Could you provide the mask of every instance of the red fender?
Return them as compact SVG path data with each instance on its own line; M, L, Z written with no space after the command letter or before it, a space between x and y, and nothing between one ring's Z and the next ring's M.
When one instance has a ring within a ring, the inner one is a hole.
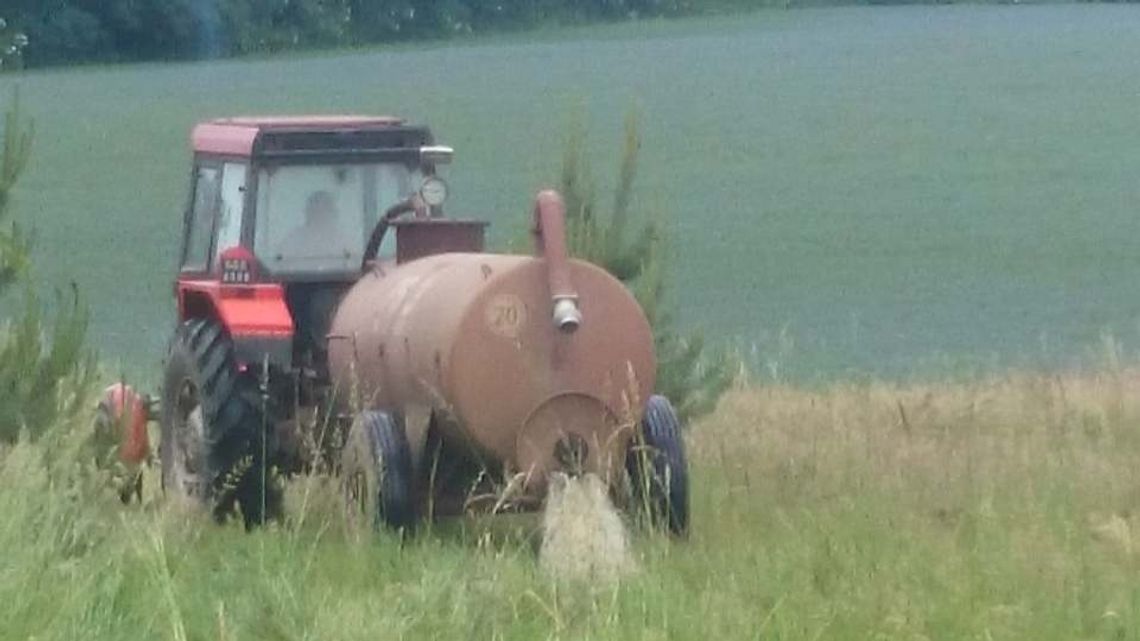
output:
M180 280L177 284L179 317L182 321L195 316L217 319L232 337L258 337L291 339L294 331L293 321L285 300L284 287L276 283L259 283L244 285L229 285L207 280Z

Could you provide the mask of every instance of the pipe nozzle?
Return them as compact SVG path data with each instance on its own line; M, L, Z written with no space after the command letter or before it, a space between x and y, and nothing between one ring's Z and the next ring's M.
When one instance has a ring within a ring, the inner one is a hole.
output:
M559 331L569 334L575 332L581 324L582 320L582 315L575 298L563 297L555 300L553 312L553 320L556 327Z

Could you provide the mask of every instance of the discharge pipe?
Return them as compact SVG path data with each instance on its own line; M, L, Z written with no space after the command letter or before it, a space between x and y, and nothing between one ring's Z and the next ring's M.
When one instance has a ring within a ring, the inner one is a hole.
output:
M547 275L553 310L552 316L555 327L560 331L567 334L575 332L582 323L582 315L578 303L578 294L571 281L566 244L565 207L562 197L555 190L544 190L537 195L534 214L535 256L546 260Z

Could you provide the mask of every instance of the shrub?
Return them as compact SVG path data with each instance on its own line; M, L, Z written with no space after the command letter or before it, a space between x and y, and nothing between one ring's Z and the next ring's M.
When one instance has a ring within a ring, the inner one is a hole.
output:
M93 380L94 360L84 347L88 316L75 291L68 295L58 294L54 320L45 323L45 310L28 283L30 239L15 221L7 221L7 229L0 228L0 297L13 295L7 291L20 284L24 289L22 304L9 318L0 317L0 443L14 443L23 429L32 437L39 435L58 419L74 416ZM6 114L0 147L0 226L11 215L12 191L27 162L31 150L32 128L20 116L18 99L14 99Z
M611 209L604 213L598 208L589 165L583 153L587 133L578 118L572 122L565 146L562 168L561 189L567 208L568 241L571 254L601 266L630 287L644 310L654 331L658 365L656 391L670 398L684 421L711 411L722 394L733 384L739 365L726 350L708 350L700 332L682 333L675 329L673 319L665 304L668 271L665 262L667 238L659 212L633 213L634 191L640 145L637 114L632 110L625 119L623 149Z

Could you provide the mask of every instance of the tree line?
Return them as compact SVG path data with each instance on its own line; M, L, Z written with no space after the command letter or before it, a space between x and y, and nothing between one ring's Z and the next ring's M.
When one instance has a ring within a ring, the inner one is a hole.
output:
M762 5L764 0L491 0L10 0L0 14L7 22L0 30L0 56L10 68L82 63L215 58L295 49L352 46L419 39L452 37L471 33L525 28L549 24L566 24L687 15L734 5ZM13 49L16 35L25 45Z
M0 71L16 68L99 62L202 59L291 50L357 46L380 43L455 37L472 33L530 28L537 26L680 16L737 9L841 4L940 4L971 0L3 0L0 19ZM1013 3L1019 0L980 0L999 3Z

